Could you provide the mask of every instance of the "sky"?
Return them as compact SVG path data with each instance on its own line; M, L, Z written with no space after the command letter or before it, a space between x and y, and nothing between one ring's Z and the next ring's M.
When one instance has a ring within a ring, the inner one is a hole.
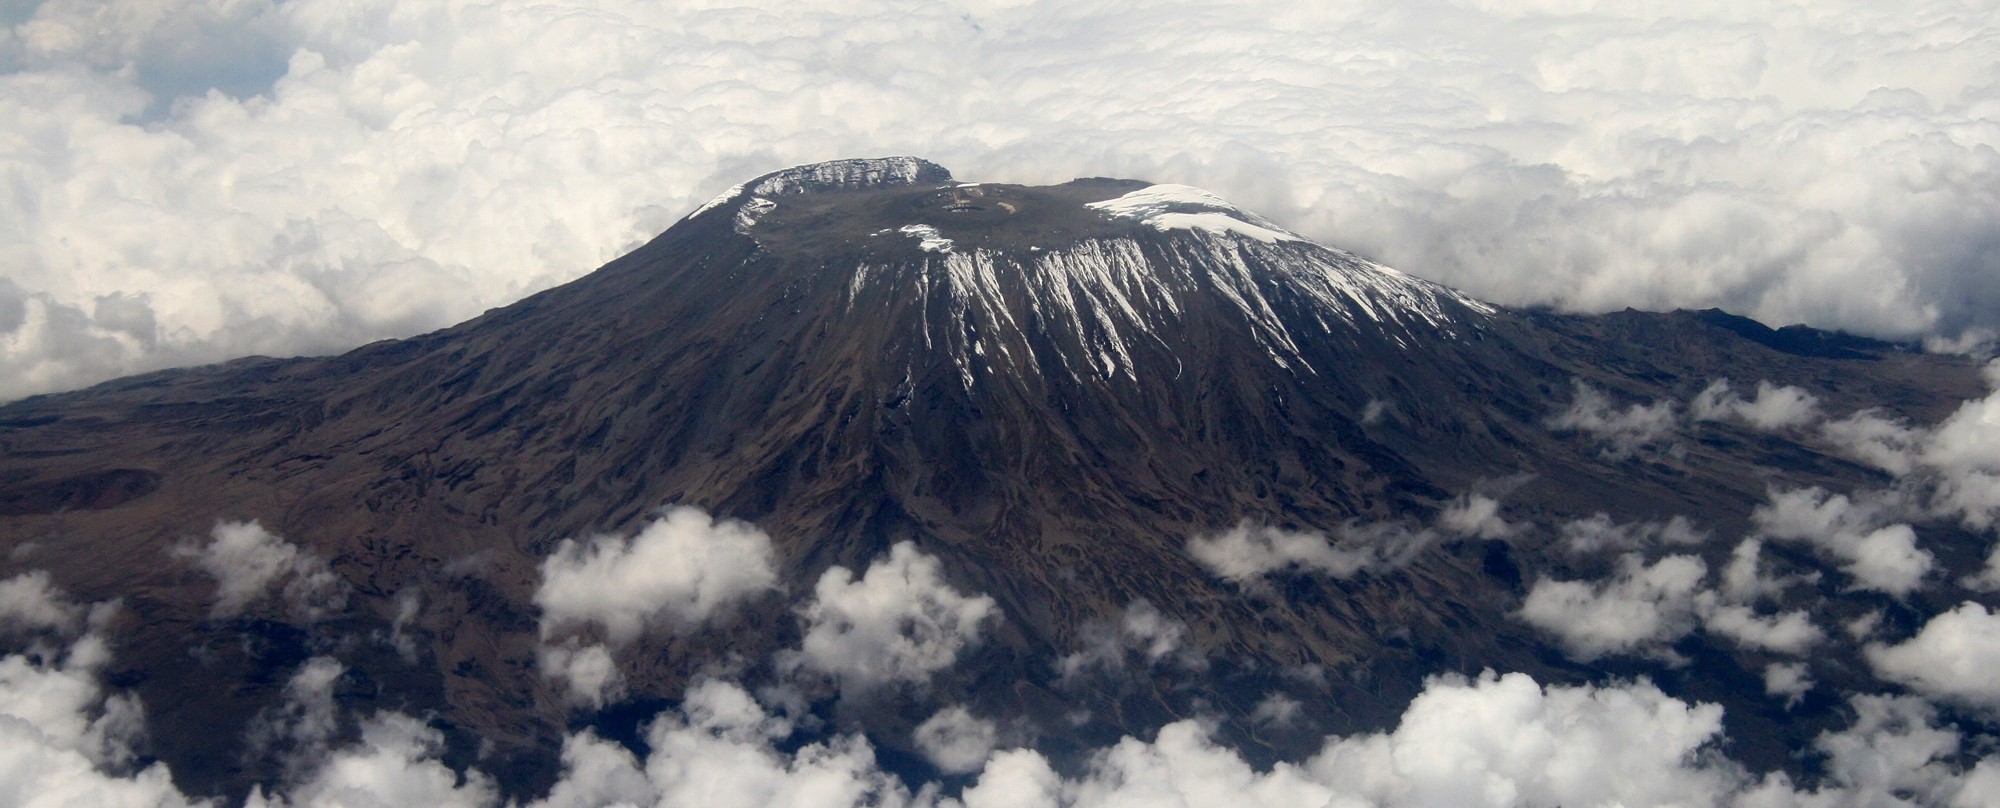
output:
M1966 345L2000 329L2000 20L1992 1L1871 3L1356 0L1352 2L1031 0L792 2L391 2L380 0L5 0L0 14L0 400L82 386L129 373L243 356L328 353L445 326L579 276L645 241L727 186L778 167L844 157L914 154L946 164L963 180L1041 183L1103 174L1201 186L1300 233L1506 305L1546 304L1577 311L1717 306L1764 320Z

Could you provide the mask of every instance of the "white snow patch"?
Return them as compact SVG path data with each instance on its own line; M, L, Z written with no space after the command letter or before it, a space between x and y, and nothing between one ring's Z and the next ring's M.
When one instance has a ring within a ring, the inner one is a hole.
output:
M1216 233L1233 233L1267 243L1282 241L1303 241L1300 237L1263 218L1239 209L1207 191L1187 185L1163 184L1137 190L1115 199L1092 203L1087 206L1116 218L1138 221L1161 230L1178 229L1198 229Z
M899 232L919 240L921 249L928 251L942 253L952 253L953 242L949 239L944 237L934 226L921 224L912 224L901 227Z
M738 197L745 189L745 183L738 183L704 204L688 215L685 219L694 219L713 209L717 208Z
M761 197L754 197L739 209L735 218L733 228L738 234L748 235L751 228L766 214L777 207L777 202Z

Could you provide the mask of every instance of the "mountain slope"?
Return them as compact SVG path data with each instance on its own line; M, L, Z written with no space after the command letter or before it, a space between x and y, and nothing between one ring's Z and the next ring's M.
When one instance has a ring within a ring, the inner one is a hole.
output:
M1623 404L1692 399L1718 377L1807 387L1833 412L1881 405L1929 423L1984 391L1970 362L1867 341L1777 341L1713 314L1628 312L1594 317L1507 310L1306 240L1196 189L1094 178L1048 187L956 183L938 165L895 157L804 166L747 182L598 272L448 330L323 358L261 359L146 376L0 406L0 573L43 568L81 597L124 599L119 675L148 705L156 753L195 789L239 792L280 765L209 739L242 736L306 655L335 652L357 673L341 696L352 705L435 712L461 764L486 740L528 792L547 779L569 708L536 670L538 566L566 538L635 530L666 504L752 521L776 540L782 588L797 596L833 564L858 570L906 539L936 558L958 589L991 594L1004 618L974 658L933 682L934 691L1032 721L1053 744L1082 748L1209 704L1239 723L1243 742L1288 755L1321 733L1382 726L1434 672L1492 667L1560 681L1623 672L1620 661L1577 664L1513 616L1529 583L1576 568L1548 537L1434 528L1405 555L1384 543L1348 578L1297 576L1261 596L1218 578L1187 547L1240 524L1321 531L1395 524L1417 534L1475 493L1504 497L1510 519L1550 525L1607 511L1626 523L1700 513L1716 534L1741 534L1773 485L1846 489L1880 480L1880 473L1804 442L1714 424L1694 439L1621 452L1550 422L1588 388ZM353 596L327 617L303 620L274 603L217 618L213 586L185 558L219 520L253 521L324 559ZM1052 663L1139 599L1186 626L1214 669L1094 685L1105 715L1082 727L1063 722L1075 694ZM648 634L621 657L636 705L670 699L718 658L762 659L799 641L787 599L772 597L701 632ZM1832 719L1778 715L1739 689L1746 663L1700 666L1672 686L1728 704L1774 767ZM1293 735L1247 730L1255 696L1286 667L1329 671L1327 694ZM864 708L846 719L907 736L908 711ZM369 634L423 637L409 659ZM399 597L421 600L421 617L397 624ZM1719 570L1729 547L1700 551ZM928 695L883 695L893 707Z

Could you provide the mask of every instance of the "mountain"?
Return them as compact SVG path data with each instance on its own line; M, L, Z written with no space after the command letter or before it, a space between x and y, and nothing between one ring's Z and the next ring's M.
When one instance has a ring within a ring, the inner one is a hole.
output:
M1723 704L1737 756L1756 768L1813 774L1794 752L1845 720L1832 697L1780 709L1758 678L1772 655L1691 633L1654 656L1574 653L1520 616L1536 581L1609 574L1617 558L1569 551L1556 528L1607 515L1615 525L1665 524L1680 515L1715 537L1747 536L1774 490L1881 488L1891 475L1813 439L1721 417L1647 431L1723 379L1809 390L1828 414L1878 408L1929 424L1985 393L1974 362L1866 339L1765 326L1720 312L1573 314L1503 308L1309 240L1195 188L1091 177L1049 187L959 182L926 160L838 160L772 173L732 189L640 248L585 277L443 331L321 358L256 359L141 376L0 408L0 575L43 570L76 598L121 601L109 682L137 694L151 730L145 752L167 763L189 793L240 794L285 772L252 737L308 657L338 657L342 706L425 715L446 734L448 763L486 766L512 794L547 788L564 731L584 722L620 738L719 664L771 683L784 675L763 662L801 643L798 603L832 566L861 571L905 541L935 560L954 589L993 598L991 636L923 686L808 700L835 727L864 728L892 765L924 771L904 739L937 702L1015 717L1045 749L1074 755L1196 711L1222 715L1221 733L1257 760L1296 759L1325 734L1384 728L1434 674L1521 670L1549 683L1649 674L1674 696ZM569 540L636 533L671 505L749 522L772 537L779 597L756 598L698 630L644 632L617 652L628 695L607 711L579 716L537 667L542 565ZM196 557L218 527L252 522L326 565L319 582L344 594L303 612L274 597L226 610ZM1956 582L1898 595L1859 591L1809 545L1769 543L1766 563L1822 578L1782 596L1773 609L1816 603L1829 628L1874 612L1908 628L1966 595ZM1061 663L1136 613L1175 623L1200 660L1090 679L1066 675ZM1310 534L1339 539L1269 576L1229 576L1191 547L1237 555ZM1318 676L1291 729L1260 729L1252 717L1265 694L1303 679ZM1950 569L1977 568L1980 542L1950 526L1935 551ZM1858 646L1841 646L1821 681L1867 680ZM1733 540L1683 547L1713 571L1730 564Z

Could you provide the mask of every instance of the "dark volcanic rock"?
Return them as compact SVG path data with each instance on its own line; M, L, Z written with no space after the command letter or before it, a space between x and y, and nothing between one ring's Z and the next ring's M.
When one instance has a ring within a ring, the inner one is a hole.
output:
M787 591L802 594L829 565L857 567L906 538L939 557L959 588L992 594L1006 615L994 641L935 685L942 694L1036 722L1050 749L1083 748L1205 705L1227 717L1233 740L1293 755L1326 732L1381 728L1431 674L1494 667L1566 682L1628 671L1569 663L1509 615L1538 575L1571 571L1548 537L1446 542L1401 567L1341 579L1298 577L1274 593L1246 593L1209 575L1185 553L1187 540L1241 523L1324 530L1352 521L1424 521L1470 490L1504 491L1510 516L1546 525L1603 511L1627 520L1699 513L1719 535L1740 531L1770 485L1868 484L1876 473L1797 443L1710 423L1666 451L1612 459L1591 439L1547 427L1581 380L1622 403L1691 398L1715 378L1803 385L1839 412L1880 404L1928 421L1981 390L1969 362L1811 330L1772 329L1718 312L1579 316L1502 309L1299 238L1193 190L1093 178L1050 187L957 184L934 163L896 159L820 164L753 180L594 274L447 330L325 358L263 359L144 376L0 407L0 548L6 574L41 567L79 597L125 599L118 660L149 710L154 749L193 790L239 792L277 765L216 745L276 701L290 663L333 649L369 684L366 703L437 716L461 761L487 740L517 790L546 781L568 713L534 668L536 565L563 538L630 529L675 502L754 522L776 538ZM223 520L252 520L325 558L354 591L345 611L317 624L246 627L209 618L213 587L171 551ZM1061 718L1077 696L1058 684L1050 660L1074 648L1081 628L1142 597L1188 626L1218 664L1208 674L1135 679L1098 694L1099 722L1071 729ZM645 638L627 663L635 705L675 698L686 679L725 654L756 661L798 638L785 598L771 598L700 634ZM1726 705L1757 764L1779 766L1829 719L1780 715L1739 683L1760 662L1728 653L1661 686ZM1252 737L1245 719L1283 666L1323 665L1330 684L1297 737ZM358 639L387 630L399 592L422 593L415 662ZM885 708L850 716L865 725L904 728L913 718ZM1727 543L1701 549L1719 567Z

